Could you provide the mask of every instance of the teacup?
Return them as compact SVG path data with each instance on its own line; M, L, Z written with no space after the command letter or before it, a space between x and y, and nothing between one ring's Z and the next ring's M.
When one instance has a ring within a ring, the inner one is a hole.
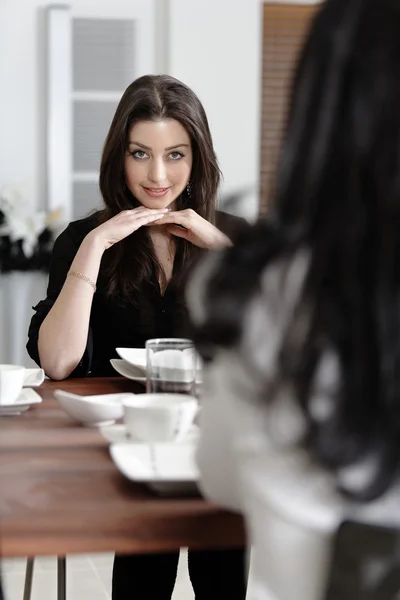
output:
M138 394L134 397L123 400L124 414L124 419L128 434L133 440L141 442L179 442L186 436L194 421L197 410L197 399L193 396L181 394L155 393Z
M16 401L22 391L25 375L25 369L23 366L8 364L0 364L0 405L10 404Z

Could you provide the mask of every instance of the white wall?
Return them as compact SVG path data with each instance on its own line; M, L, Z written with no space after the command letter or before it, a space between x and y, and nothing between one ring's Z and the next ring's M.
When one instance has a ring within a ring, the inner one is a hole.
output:
M0 110L0 185L14 183L23 184L32 201L36 203L38 186L38 164L36 154L36 146L39 133L37 115L37 74L36 49L37 44L35 7L39 2L31 0L19 0L18 3L11 0L3 0L0 4L0 87L1 91Z
M248 217L254 216L258 209L259 157L260 102L261 88L261 56L262 6L260 0L170 0L170 28L169 41L170 47L169 64L170 74L180 79L194 89L203 103L209 118L215 146L224 176L224 193L239 190L251 190L240 209L241 213Z
M28 199L38 206L44 206L45 191L44 148L45 114L44 94L45 76L43 61L44 57L44 8L55 2L39 0L0 0L0 87L1 91L0 106L0 185L16 185L22 188ZM139 75L152 71L154 67L153 4L152 0L76 0L68 3L72 8L72 15L79 17L141 17L140 37L138 46L141 50Z

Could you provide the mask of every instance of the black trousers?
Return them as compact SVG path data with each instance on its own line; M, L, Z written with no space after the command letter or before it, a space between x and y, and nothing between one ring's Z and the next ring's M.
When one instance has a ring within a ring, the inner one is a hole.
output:
M170 553L139 555L116 555L114 561L112 584L112 600L170 600L174 588L179 556L179 552L168 552ZM196 600L244 600L246 595L247 577L245 566L245 550L230 550L188 551L188 563L189 573Z

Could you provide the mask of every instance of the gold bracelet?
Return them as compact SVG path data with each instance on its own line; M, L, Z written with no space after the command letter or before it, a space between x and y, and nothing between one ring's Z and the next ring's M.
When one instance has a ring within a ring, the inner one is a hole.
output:
M81 279L91 285L95 293L96 291L96 285L90 278L83 274L79 272L73 271L70 270L67 274L69 276L73 276L77 278Z

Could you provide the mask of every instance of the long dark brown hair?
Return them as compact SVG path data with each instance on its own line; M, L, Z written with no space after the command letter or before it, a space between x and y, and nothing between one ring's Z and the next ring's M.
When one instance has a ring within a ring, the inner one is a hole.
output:
M139 121L152 121L162 119L173 119L179 122L186 130L191 140L193 157L193 163L190 178L190 193L185 190L175 201L177 210L191 208L207 221L214 222L215 218L216 199L221 175L214 149L206 113L199 99L191 89L177 79L167 75L146 75L135 80L125 91L117 108L106 139L101 160L99 184L105 207L99 214L99 222L103 223L123 210L134 208L141 205L125 185L124 170L124 158L127 150L131 128ZM149 280L154 272L160 273L161 268L156 259L147 228L141 228L108 250L105 256L109 295L117 295L127 301L135 303L142 281ZM183 239L176 238L176 250L173 276L175 283L184 277L199 252L197 247Z

